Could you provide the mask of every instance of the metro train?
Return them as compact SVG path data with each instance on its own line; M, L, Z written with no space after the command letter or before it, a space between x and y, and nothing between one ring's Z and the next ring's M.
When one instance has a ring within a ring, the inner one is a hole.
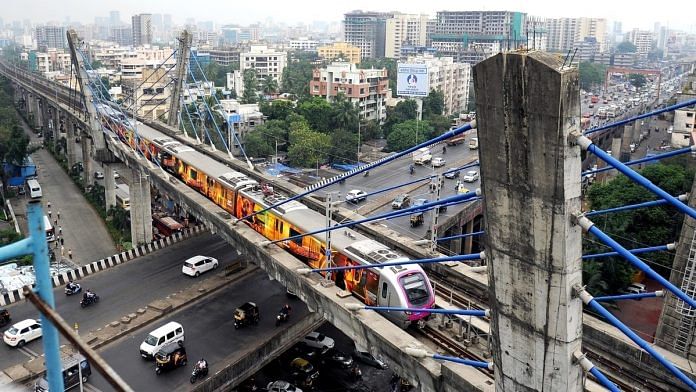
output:
M252 212L262 210L288 198L269 187L261 184L242 173L238 172L140 122L134 132L125 116L109 107L102 107L100 111L102 125L120 140L182 181L234 216L240 219L269 240L277 240L324 228L326 224L325 216L296 201L291 201L265 212L246 218ZM331 272L330 277L338 287L348 291L367 305L428 309L434 306L435 300L433 288L426 274L418 264L392 267ZM375 264L409 259L390 248L351 229L347 229L331 235L331 264L337 266ZM326 267L326 232L277 243L313 269ZM414 323L422 324L430 315L426 312L381 312L385 317L403 329Z

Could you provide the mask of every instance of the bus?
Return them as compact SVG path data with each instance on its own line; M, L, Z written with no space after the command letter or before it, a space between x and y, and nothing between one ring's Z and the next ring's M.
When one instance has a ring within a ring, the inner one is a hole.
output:
M130 206L129 189L128 185L122 184L118 184L115 189L116 205L122 208L127 211L130 211Z
M43 218L44 220L45 230L46 234L46 238L48 242L52 242L56 240L55 233L55 229L51 224L50 220L45 214Z

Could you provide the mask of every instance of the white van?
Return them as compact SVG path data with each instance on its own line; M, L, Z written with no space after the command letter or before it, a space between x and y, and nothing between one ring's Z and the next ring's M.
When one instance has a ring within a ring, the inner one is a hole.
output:
M184 343L184 331L182 325L176 322L170 322L151 332L140 346L140 353L142 357L146 359L153 358L155 353L160 350L163 346L173 342Z
M28 180L27 181L27 185L29 189L29 193L31 198L34 199L41 198L42 196L42 192L41 187L38 181L34 179L30 179Z

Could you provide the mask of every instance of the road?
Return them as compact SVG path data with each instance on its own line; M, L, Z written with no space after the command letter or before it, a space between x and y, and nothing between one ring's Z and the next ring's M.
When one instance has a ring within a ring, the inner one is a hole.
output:
M242 349L248 349L261 340L265 340L284 327L275 327L275 316L284 303L288 301L284 287L277 282L269 280L265 272L258 271L232 284L220 291L188 307L169 315L151 326L134 332L109 345L100 354L135 391L183 391L191 389L189 381L194 362L203 357L210 363L212 373L221 369L220 361L230 356L237 357ZM140 344L151 330L170 321L177 321L183 325L185 333L185 345L189 361L188 366L166 372L159 376L155 374L153 362L141 359L138 350ZM247 301L254 301L259 307L262 316L259 325L234 330L233 315L235 308ZM293 315L287 323L292 323L307 314L308 310L300 300L292 300ZM90 384L103 391L113 390L100 375L94 373Z
M84 289L89 288L100 296L101 301L96 305L84 309L80 307L81 295L66 297L62 286L54 290L56 309L70 325L77 323L83 336L89 331L103 326L143 307L154 300L163 298L168 294L190 286L197 281L181 274L183 260L199 254L211 256L218 259L222 268L237 257L235 251L225 242L215 235L205 234L178 243L143 257L93 275L79 281ZM8 367L28 360L42 353L44 349L40 338L19 349L0 344L0 370ZM29 318L39 318L39 312L28 302L19 302L8 307L14 322ZM205 279L205 274L198 279Z
M360 175L347 179L344 184L336 184L327 188L326 192L340 192L342 196L354 189L359 189L368 193L398 185L434 174L441 173L463 165L478 158L478 150L469 150L468 145L469 138L476 136L476 131L467 132L467 141L457 146L447 146L447 152L443 155L440 148L433 149L433 157L444 157L447 162L446 166L435 169L431 165L415 166L415 175L409 175L409 167L412 163L412 157L408 155L381 166L371 169L368 178ZM415 239L423 238L430 226L432 213L425 213L424 225L414 228L410 227L409 215L381 222L383 224L396 231ZM384 212L391 211L391 197L387 205L373 212L365 213L365 202L355 205L348 203L343 204L343 207L350 208L368 216ZM435 195L430 193L427 185L418 189L410 194L412 201L419 198L426 198L431 201L435 199ZM441 194L441 198L454 195L456 179L444 179L444 184ZM447 212L440 214L440 220L455 214L463 208L461 205L449 206ZM368 197L368 202L374 198L382 198L393 193L398 194L398 190L388 192ZM463 184L467 189L474 190L480 186L478 179L475 183ZM479 171L478 166L462 171L461 176L468 170L474 170Z

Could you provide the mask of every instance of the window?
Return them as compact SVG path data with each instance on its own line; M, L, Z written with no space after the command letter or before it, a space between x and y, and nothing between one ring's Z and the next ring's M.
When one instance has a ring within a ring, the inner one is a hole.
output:
M386 300L387 296L388 284L385 282L383 282L382 289L382 298L385 298Z
M175 332L173 331L171 332L166 335L166 339L168 340L172 339L175 335Z

